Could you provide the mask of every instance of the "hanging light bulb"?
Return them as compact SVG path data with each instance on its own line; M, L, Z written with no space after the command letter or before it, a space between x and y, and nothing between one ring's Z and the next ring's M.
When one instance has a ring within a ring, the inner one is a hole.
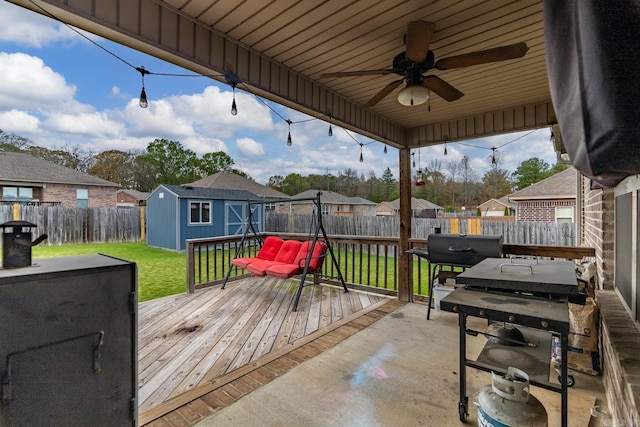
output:
M237 107L235 97L235 85L232 86L233 92L233 99L231 109L231 114L234 116L236 116L238 111L237 112Z
M492 147L492 156L491 161L492 165L496 165L497 163L496 155L495 154L496 148L494 147Z
M413 153L411 153L412 159L412 167L415 168L416 166L415 159L414 154L415 156L415 152Z
M333 136L332 127L332 125L330 124L328 132L328 136Z
M141 93L139 99L139 106L142 108L147 108L148 106L148 101L145 89L144 82L144 78L146 74L150 74L150 72L143 67L145 66L140 66L142 67L138 67L134 68L141 74L142 86L142 88Z
M363 158L363 151L362 153L363 148L363 144L361 142L360 145L361 150L360 154L359 161L361 163L363 163L364 159Z
M387 154L387 147L385 144L384 149L384 154Z
M447 156L448 155L446 141L445 143L444 152L444 156Z
M287 140L287 146L291 146L292 144L292 140L290 131L290 127L292 123L292 121L288 119L285 121L288 123L289 129Z

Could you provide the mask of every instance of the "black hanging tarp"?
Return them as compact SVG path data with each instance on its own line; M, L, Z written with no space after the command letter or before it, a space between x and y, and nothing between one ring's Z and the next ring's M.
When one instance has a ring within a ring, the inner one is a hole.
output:
M544 0L545 43L550 90L564 144L574 167L600 187L614 187L627 176L640 173L640 0Z

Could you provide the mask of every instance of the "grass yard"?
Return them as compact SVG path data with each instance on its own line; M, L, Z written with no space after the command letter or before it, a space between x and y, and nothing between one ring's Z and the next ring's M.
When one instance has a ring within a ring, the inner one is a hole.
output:
M40 258L70 256L100 253L136 263L138 271L139 302L171 295L186 292L186 254L150 247L143 243L104 243L100 244L72 244L56 246L33 246L33 258Z

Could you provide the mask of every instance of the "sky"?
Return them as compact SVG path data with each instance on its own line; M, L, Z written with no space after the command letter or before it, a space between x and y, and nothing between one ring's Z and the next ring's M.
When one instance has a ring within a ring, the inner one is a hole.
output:
M77 147L95 153L107 150L143 150L157 138L177 141L200 156L208 152L224 151L235 161L234 166L264 185L271 176L297 173L303 176L328 173L336 176L346 169L354 170L368 178L372 171L380 178L387 167L399 178L397 149L389 147L386 155L383 144L333 125L333 136L328 135L328 123L257 97L238 87L236 91L237 116L230 113L233 94L232 87L203 76L196 77L147 75L144 82L149 104L147 109L138 106L142 80L140 73L131 67L143 67L156 74L194 74L172 64L84 32L85 38L60 22L0 0L0 130L29 138L34 144L48 148ZM445 174L447 164L467 156L479 178L491 169L491 147L497 147L502 169L513 172L521 162L533 157L543 158L551 167L556 161L548 127L537 130L447 144L447 157L443 146L423 147L412 155L417 168L425 169L432 159L441 160ZM287 119L294 122L291 126L292 146L286 146L288 130ZM359 162L361 145L363 162Z

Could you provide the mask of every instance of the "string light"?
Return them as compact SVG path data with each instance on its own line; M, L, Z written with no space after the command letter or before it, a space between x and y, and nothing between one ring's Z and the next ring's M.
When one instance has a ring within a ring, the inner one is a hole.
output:
M231 114L234 116L236 116L238 112L237 109L236 101L235 96L235 85L236 84L232 85L233 95L233 99L231 109Z
M142 88L139 100L139 106L143 109L148 107L148 101L145 89L144 82L144 78L146 74L150 74L150 72L143 67L145 66L140 66L142 67L138 67L134 68L139 72L140 72L142 81Z
M333 136L332 126L331 121L331 115L329 115L329 124L328 135L329 137Z
M360 157L359 159L360 163L363 163L364 159L363 158L363 145L364 144L360 143Z
M445 141L444 146L444 156L447 156L448 155L447 148L447 141Z
M294 123L291 120L287 119L286 121L289 127L289 130L287 140L287 146L291 146L292 145L292 141L290 129L292 123Z
M387 154L387 146L385 143L384 148L384 152L383 150L384 154Z
M496 147L492 147L491 150L492 150L492 154L491 161L492 165L496 165L497 164L496 153Z

